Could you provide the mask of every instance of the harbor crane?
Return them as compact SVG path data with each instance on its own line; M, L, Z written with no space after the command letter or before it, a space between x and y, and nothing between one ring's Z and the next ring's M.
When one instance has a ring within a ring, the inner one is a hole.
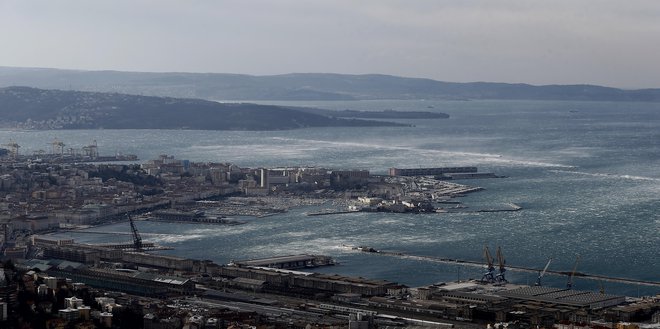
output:
M501 247L498 246L496 253L496 257L498 262L499 268L499 272L495 277L495 281L501 283L506 283L508 282L505 277L506 267L505 269L505 264L506 262L502 252Z
M1 145L9 147L10 153L13 158L15 158L18 156L19 152L20 145L16 143L12 138L11 140L10 138L9 143L3 144Z
M578 254L576 257L576 259L572 270L568 277L566 285L567 289L571 289L573 285L573 279L577 269L578 264L580 259L580 255Z
M535 284L535 286L541 286L541 281L547 270L553 258L551 258L553 257L549 258L542 272L540 272L540 273Z
M493 283L496 281L495 278L494 273L495 269L493 261L494 261L487 246L484 246L483 256L486 262L486 271L483 276L481 280L483 282Z
M84 155L88 156L91 158L97 158L98 156L98 148L97 141L95 140L93 140L92 144L85 146L82 147L82 149L84 153Z
M133 238L133 245L135 250L137 251L141 251L143 250L143 246L141 237L133 220L130 214L126 213L127 218L128 217L130 224L132 232Z
M54 155L59 153L61 156L64 152L64 150L65 144L61 141L56 138L51 142L52 148L52 154Z

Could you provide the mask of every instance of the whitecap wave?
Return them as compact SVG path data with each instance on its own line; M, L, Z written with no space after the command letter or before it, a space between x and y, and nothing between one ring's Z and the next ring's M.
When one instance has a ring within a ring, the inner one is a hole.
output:
M566 174L570 174L587 176L596 177L602 177L616 179L636 180L641 181L647 181L660 182L660 178L642 176L622 174L602 173L595 173L578 171L560 170L549 170L550 172Z
M330 145L357 148L376 149L402 151L408 151L426 155L431 154L441 155L453 157L462 157L471 158L471 161L478 161L492 163L497 163L515 165L520 165L540 167L550 167L573 168L575 166L524 159L520 159L513 157L508 157L498 154L476 152L456 151L439 150L420 148L415 146L397 145L387 145L371 143L346 142L340 141L329 141L309 139L304 139L280 137L271 137L271 139L291 142L306 143Z
M165 243L167 244L183 242L187 241L200 239L205 237L205 235L197 234L179 234L175 235L173 234L169 234L171 235L159 236L160 237L145 239L149 242L157 243Z

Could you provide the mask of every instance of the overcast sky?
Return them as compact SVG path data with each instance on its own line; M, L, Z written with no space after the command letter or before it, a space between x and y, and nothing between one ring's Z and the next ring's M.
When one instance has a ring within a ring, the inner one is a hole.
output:
M217 72L265 75L296 72L379 73L459 82L478 81L519 82L538 84L563 84L586 83L628 88L660 87L660 0L551 0L474 0L239 0L233 1L211 0L97 0L0 0L0 66L48 67L93 70Z

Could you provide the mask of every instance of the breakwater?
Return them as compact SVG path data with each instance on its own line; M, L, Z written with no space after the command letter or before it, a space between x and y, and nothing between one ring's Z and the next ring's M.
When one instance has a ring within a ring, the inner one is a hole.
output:
M484 262L431 256L416 255L405 253L392 251L378 250L371 248L359 247L352 249L371 254L384 256L418 260L423 261L466 266L479 267L484 268ZM660 281L642 280L586 273L580 272L576 272L573 276L591 280L613 282L654 287L660 287ZM513 271L533 273L539 273L544 269L511 265L507 264L505 268L509 271ZM548 270L545 275L554 275L567 276L571 275L571 271Z

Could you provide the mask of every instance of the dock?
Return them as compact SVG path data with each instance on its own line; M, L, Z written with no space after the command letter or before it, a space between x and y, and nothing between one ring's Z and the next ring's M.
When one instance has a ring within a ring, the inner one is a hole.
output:
M497 208L475 209L470 209L457 202L457 206L449 208L438 208L433 211L405 211L400 213L410 213L414 214L433 213L443 214L444 213L477 213L508 212L513 212L522 210L523 208L517 204L511 203L506 204L507 208ZM377 212L390 213L395 211L382 210L371 208L362 208L364 209L352 210L330 210L306 213L306 216L315 216L334 215L355 213L364 212Z
M239 225L246 224L246 221L237 220L222 218L205 218L207 217L193 220L162 219L158 218L148 218L144 220L149 221L158 222L177 223L201 224L207 224L230 225Z
M363 252L374 255L379 255L393 257L448 264L460 265L483 268L485 263L479 261L475 261L429 256L413 255L399 252L378 250L369 247L369 250L357 249ZM579 272L572 274L583 279L603 281L614 282L628 284L656 287L660 287L660 281L640 280L627 278L604 276L606 275L591 274ZM506 268L510 271L514 271L532 273L536 274L540 273L543 269L520 266L516 266L507 264ZM567 276L572 275L571 271L560 271L547 269L545 274Z
M300 255L278 256L274 257L237 261L233 261L233 265L255 267L265 267L281 269L300 269L334 265L335 263L334 259L330 256L302 254Z
M106 244L96 245L99 247L121 250L135 250L135 246L134 243L122 243L118 244ZM142 250L145 251L169 250L173 250L173 248L164 246L157 245L153 243L149 242L142 242Z

